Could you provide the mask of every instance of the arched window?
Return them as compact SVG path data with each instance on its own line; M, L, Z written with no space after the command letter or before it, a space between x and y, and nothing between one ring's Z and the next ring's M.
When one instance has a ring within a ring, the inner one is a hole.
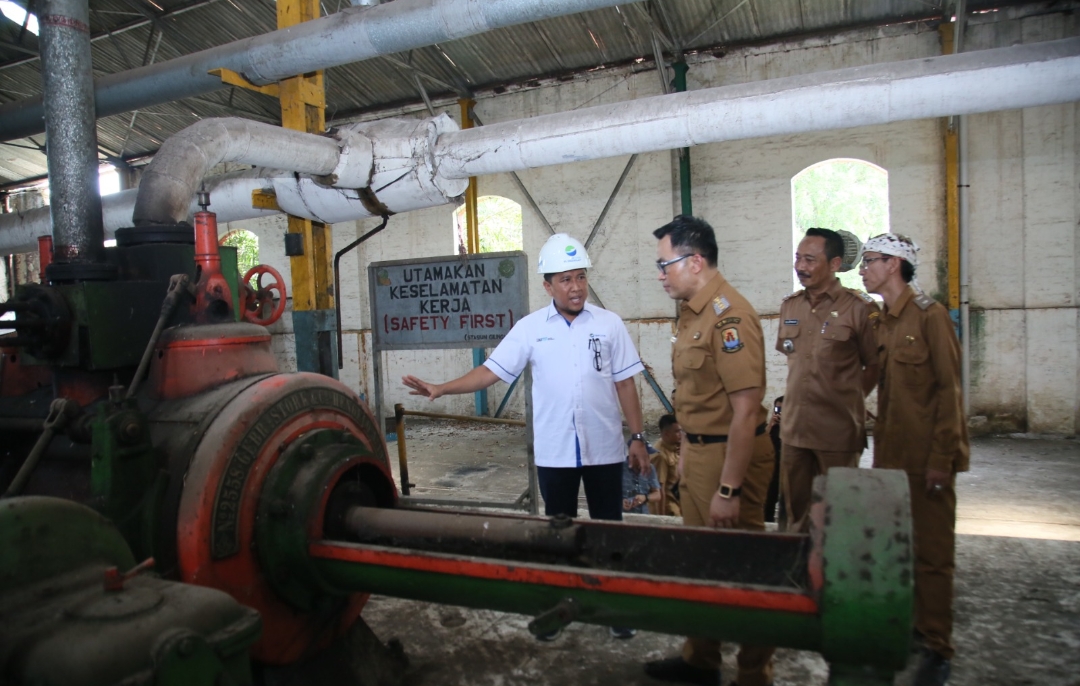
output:
M478 228L480 241L480 253L522 250L523 246L521 206L512 200L498 196L482 196L477 199ZM454 219L456 250L463 255L466 251L467 239L465 209L463 204L455 210Z
M807 167L792 178L793 253L808 228L815 227L849 231L865 242L869 237L889 231L888 171L864 160L838 158L824 161ZM863 289L857 269L839 275L842 284L847 287ZM797 290L800 286L793 272L794 286Z
M219 240L219 245L236 247L237 251L238 270L241 277L250 269L259 264L259 243L257 235L244 229L239 229L230 232Z

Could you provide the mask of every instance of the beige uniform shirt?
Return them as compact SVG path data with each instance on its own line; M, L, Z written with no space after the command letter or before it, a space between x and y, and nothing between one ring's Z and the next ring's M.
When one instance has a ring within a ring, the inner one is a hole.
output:
M837 279L813 306L806 292L801 290L785 298L781 306L776 349L787 356L788 372L780 437L784 444L801 448L826 451L861 451L866 446L863 367L877 365L877 346L874 329L881 310L868 294L844 288Z
M676 385L674 403L677 419L685 433L711 435L727 435L734 413L728 397L729 393L747 389L765 387L765 374L763 334L758 315L752 306L718 273L694 298L681 304L678 332L673 346L673 369ZM756 423L764 423L768 414L762 406Z
M965 472L969 466L969 440L963 409L960 382L960 349L951 319L945 307L923 294L917 294L909 287L891 308L884 311L877 332L881 370L878 401L879 412L874 434L874 467L902 469L911 474L924 474L928 468L946 472Z
M661 508L661 502L649 502L650 514L681 516L681 511L673 489L678 483L677 467L679 458L679 444L671 445L662 440L656 446L657 453L650 456L651 462L656 470L658 480L664 493L665 508Z

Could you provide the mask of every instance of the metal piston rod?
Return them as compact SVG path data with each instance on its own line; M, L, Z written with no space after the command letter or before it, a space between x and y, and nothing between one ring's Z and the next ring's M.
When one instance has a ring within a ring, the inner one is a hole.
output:
M906 662L912 607L910 509L906 481L902 473L882 470L835 469L818 480L811 535L764 533L685 527L638 526L621 523L355 506L327 512L323 540L310 541L304 566L319 586L534 615L530 630L539 633L573 620L820 651L831 664L836 683L848 683L841 674L879 673L883 684Z

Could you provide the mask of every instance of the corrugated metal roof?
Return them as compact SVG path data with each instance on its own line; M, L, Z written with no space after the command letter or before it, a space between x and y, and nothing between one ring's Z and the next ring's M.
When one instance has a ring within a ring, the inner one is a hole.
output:
M331 69L326 72L328 119L420 103L414 72L423 73L422 82L431 97L441 97L633 61L638 58L653 59L652 35L658 29L666 55L674 49L701 50L786 36L841 30L851 26L939 16L944 0L653 0L503 29L418 50ZM146 63L163 61L274 30L277 20L274 0L89 0L94 75L122 72ZM275 99L239 89L230 89L101 119L97 127L102 154L125 159L154 153L164 139L202 118L232 115L278 123L280 111ZM22 99L41 93L37 38L9 20L0 17L0 103ZM46 174L46 161L41 149L44 135L0 144L0 185ZM322 0L324 13L348 6L347 0ZM967 6L974 10L1012 0L970 0Z

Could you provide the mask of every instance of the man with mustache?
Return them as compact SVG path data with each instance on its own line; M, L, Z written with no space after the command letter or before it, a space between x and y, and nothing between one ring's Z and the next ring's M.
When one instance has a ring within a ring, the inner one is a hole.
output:
M813 479L833 467L856 467L866 443L864 398L877 383L878 367L874 326L881 314L877 305L866 293L842 287L837 275L843 264L844 242L840 234L827 228L809 228L795 253L794 269L804 289L787 296L782 303L776 349L787 356L788 371L781 431L781 488L788 513L788 531L806 532Z

